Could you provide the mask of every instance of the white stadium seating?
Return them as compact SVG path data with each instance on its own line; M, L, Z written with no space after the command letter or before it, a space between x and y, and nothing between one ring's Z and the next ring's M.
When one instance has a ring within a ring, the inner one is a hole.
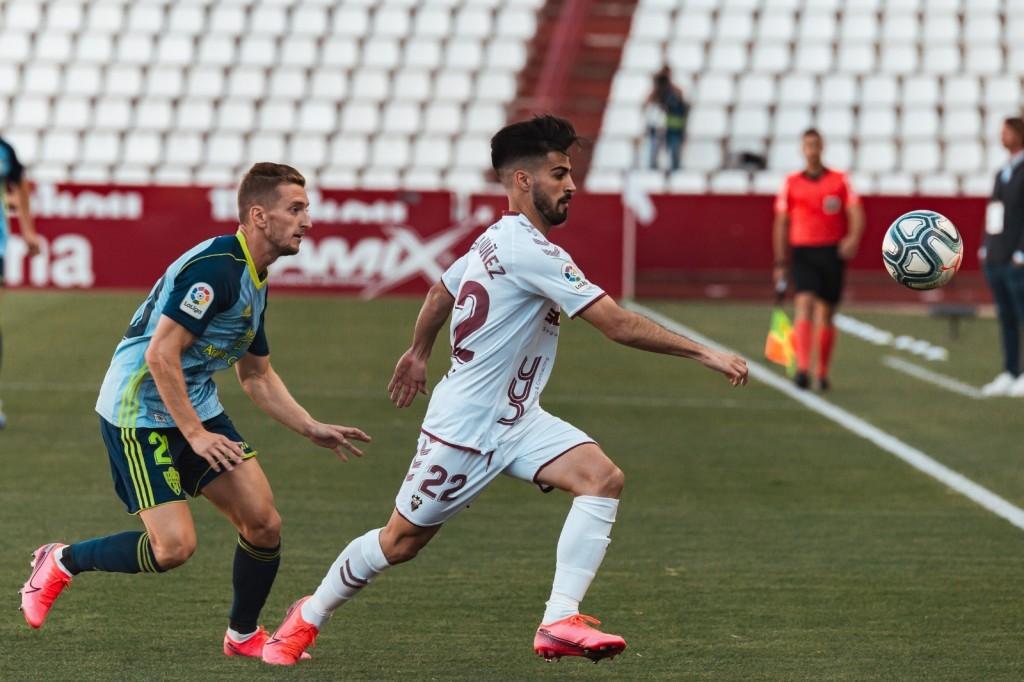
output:
M746 185L754 192L772 192L784 173L800 167L799 134L810 125L819 128L826 137L826 162L847 169L861 192L948 194L988 194L993 171L1006 159L997 141L1002 118L1021 114L1024 53L1024 3L1011 0L640 0L611 91L591 172L594 189L622 187L622 174L642 171L644 186L662 185L669 191L736 191ZM691 105L682 169L659 183L647 169L646 133L639 118L654 73L666 64L673 68L673 80L683 88ZM767 170L752 173L728 167L735 150L765 154Z
M296 165L316 183L357 187L413 187L470 189L482 186L489 163L488 136L505 123L536 26L540 0L302 0L233 0L229 2L149 0L0 0L0 127L35 176L49 180L151 182L174 184L233 181L255 160L276 159ZM670 24L657 36L669 38Z

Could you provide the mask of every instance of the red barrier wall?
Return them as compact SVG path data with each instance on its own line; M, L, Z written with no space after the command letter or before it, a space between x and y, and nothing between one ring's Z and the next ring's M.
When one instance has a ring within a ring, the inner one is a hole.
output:
M773 259L771 237L773 213L773 197L754 195L675 195L652 197L658 215L652 224L638 228L637 271L665 269L674 270L724 270L735 269L771 271ZM863 199L867 223L860 251L850 265L853 270L881 270L881 244L884 233L895 218L911 210L926 208L943 214L957 226L966 242L962 270L978 270L977 251L982 239L986 200L981 198L949 198L870 196Z
M29 259L19 238L11 239L5 259L7 285L66 288L147 288L179 253L208 237L233 231L237 225L235 189L217 188L39 185L33 194L33 208L45 248L41 255ZM468 219L455 222L455 198L448 192L310 190L314 227L298 256L281 259L272 270L272 282L277 289L334 292L372 297L390 293L415 294L424 292L453 260L466 251L473 238L507 207L505 196L477 195L468 199ZM641 295L692 295L763 296L772 261L771 244L772 197L747 195L665 195L651 197L658 214L652 224L637 229L637 293ZM880 262L881 237L893 218L911 209L928 208L945 214L959 227L966 243L963 272L941 295L957 296L960 289L975 297L987 294L977 271L977 250L982 236L985 202L982 198L880 197L864 198L868 224L861 251L852 264L851 283L875 281L884 300L916 300L887 280ZM551 232L550 238L569 252L591 280L618 297L622 290L623 207L620 195L579 194L574 200L567 223Z

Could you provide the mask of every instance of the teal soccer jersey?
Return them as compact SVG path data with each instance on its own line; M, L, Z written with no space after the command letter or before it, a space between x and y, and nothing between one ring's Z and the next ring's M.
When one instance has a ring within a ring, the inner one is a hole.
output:
M6 193L9 186L20 183L23 175L23 168L10 144L0 137L0 260L4 256L9 228L7 210L7 198ZM2 268L0 268L0 281L2 281Z
M125 335L116 348L96 405L97 412L108 422L118 427L163 428L175 426L148 371L145 354L161 315L167 316L190 331L197 339L182 355L181 362L189 398L200 420L208 420L224 412L212 376L216 371L230 367L247 352L263 356L270 354L264 328L264 315L267 297L266 279L260 279L250 256L243 233L239 231L236 235L216 237L195 246L172 263L133 316Z

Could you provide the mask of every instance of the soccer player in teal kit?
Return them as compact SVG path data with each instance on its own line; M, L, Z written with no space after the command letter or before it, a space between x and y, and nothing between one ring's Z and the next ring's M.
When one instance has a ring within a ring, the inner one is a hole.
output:
M296 402L270 364L265 325L267 267L279 257L297 253L304 235L311 227L304 177L289 166L259 162L243 177L238 195L240 225L237 234L217 237L196 245L173 262L136 312L116 349L97 401L101 433L108 451L115 490L130 513L140 515L146 531L129 531L72 544L48 543L34 551L32 573L22 589L21 608L30 627L41 627L54 601L73 576L86 571L130 573L162 572L183 564L196 549L196 533L186 497L204 495L239 529L233 569L234 597L223 650L226 655L260 656L267 634L257 621L277 572L280 559L280 518L274 506L270 486L252 450L225 413L212 378L213 372L233 366L244 391L268 415L322 447L333 450L344 460L347 452L362 454L351 440L370 441L360 429L320 423Z

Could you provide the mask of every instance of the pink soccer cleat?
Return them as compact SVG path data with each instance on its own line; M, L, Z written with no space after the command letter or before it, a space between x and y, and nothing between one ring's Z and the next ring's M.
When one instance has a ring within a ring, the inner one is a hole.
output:
M224 654L228 656L237 656L261 658L264 646L270 637L269 633L263 626L259 626L256 632L244 642L238 642L231 638L229 634L225 633L223 648ZM308 653L303 652L301 659L308 659L312 657Z
M588 658L596 663L603 658L611 658L622 652L627 647L624 639L619 636L604 633L596 629L593 625L600 625L600 621L593 617L581 614L575 614L566 618L539 627L535 636L534 647L536 653L548 661L557 660L564 656L578 656Z
M33 558L30 564L33 570L21 590L21 609L27 623L33 628L41 628L56 598L72 581L72 577L58 566L56 560L66 545L59 543L50 543L40 547L32 554Z
M306 596L296 601L289 609L283 622L266 642L263 648L262 655L263 662L274 665L293 665L301 658L309 658L305 650L313 645L319 632L318 628L302 619L301 606L310 596Z
M226 656L261 657L264 645L269 638L269 634L263 626L259 626L256 632L250 637L243 642L238 642L231 638L229 634L225 633L223 644L223 651Z

